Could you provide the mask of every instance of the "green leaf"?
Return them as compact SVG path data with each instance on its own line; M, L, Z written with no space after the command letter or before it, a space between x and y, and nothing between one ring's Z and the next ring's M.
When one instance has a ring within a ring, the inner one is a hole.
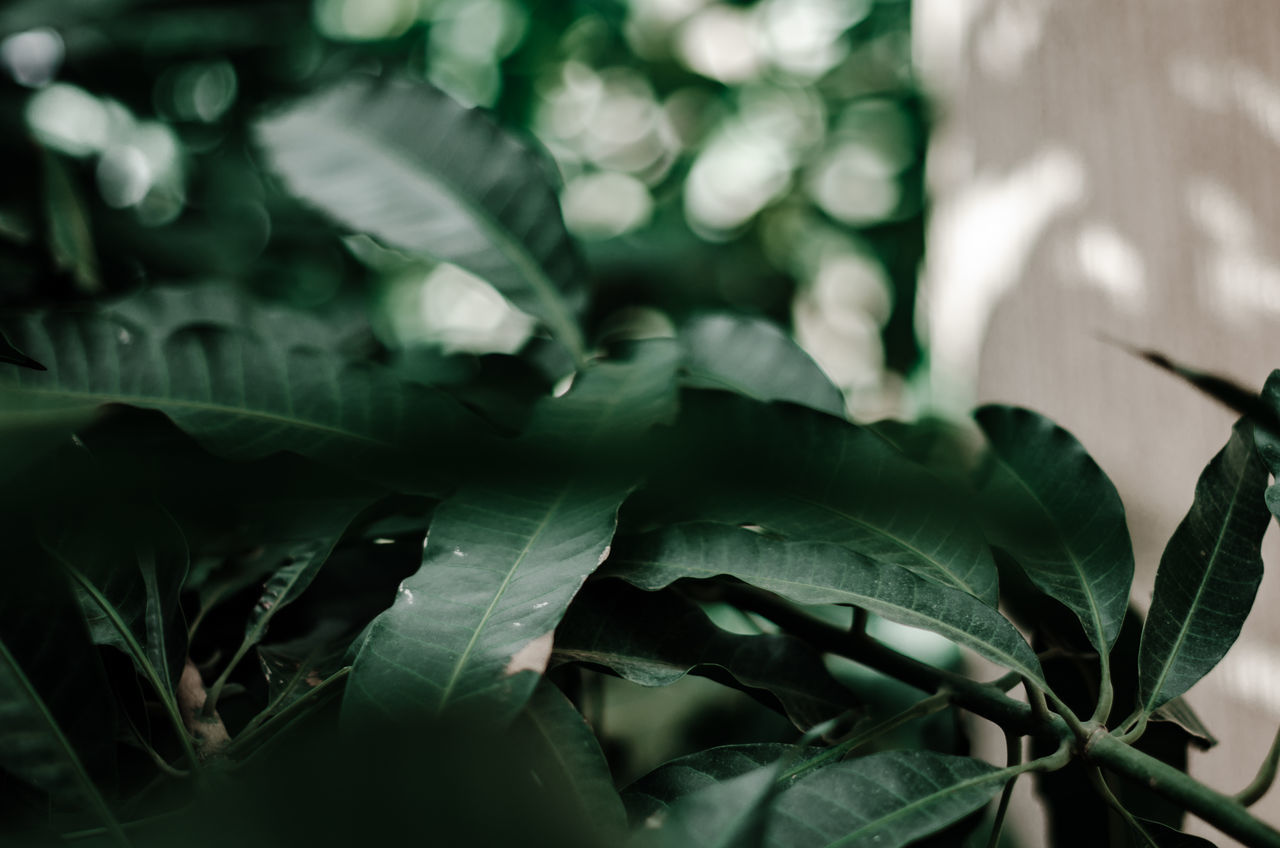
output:
M0 767L43 789L60 802L90 808L119 844L128 845L128 841L101 794L93 782L76 752L36 690L4 643L0 640Z
M781 635L742 636L720 629L694 604L669 592L643 592L614 579L590 583L574 602L556 633L553 662L582 662L605 667L633 683L645 686L668 686L691 672L722 678L725 673L742 688L771 692L798 728L805 730L844 713L860 701L852 692L839 684L826 670L820 654L798 639Z
M622 795L632 827L645 826L650 819L656 824L679 799L714 785L769 766L795 754L799 749L793 745L778 743L751 743L710 748L669 761L628 786Z
M845 418L845 404L842 394L809 355L773 323L749 317L715 313L696 317L682 327L679 335L685 354L683 385L699 388L722 388L762 401L791 401L840 418Z
M0 362L12 364L31 369L41 371L47 370L43 365L16 348L4 334L0 332Z
M470 482L436 508L419 571L402 582L392 607L375 619L362 638L343 705L344 716L419 714L510 721L529 697L550 656L554 630L580 586L607 556L618 508L635 483L629 473L592 460L631 444L635 449L652 425L672 416L677 352L671 342L663 340L639 346L629 361L598 363L580 374L567 396L543 400L517 446L544 459L545 465L532 461L493 480Z
M117 316L89 313L47 312L21 315L5 326L14 342L48 365L48 372L0 370L0 422L38 415L77 418L103 405L116 403L161 411L212 452L236 459L253 459L286 450L419 489L439 484L421 471L430 450L437 450L441 466L447 466L484 436L483 425L446 396L399 380L378 365L352 361L312 347L283 346L228 327L193 325L170 332L148 333ZM453 445L452 456L443 446Z
M586 271L564 225L554 187L542 157L498 128L490 116L462 106L437 89L422 82L353 79L258 122L257 139L291 191L352 229L371 234L391 246L452 262L488 281L518 307L541 319L580 361L585 349L575 315L583 300Z
M7 568L0 569L0 768L48 793L57 808L86 808L124 844L119 828L94 781L94 775L114 772L113 734L115 717L109 688L96 652L80 622L75 599L55 564L38 550L28 550L20 544L20 534L11 527L5 529L9 543Z
M672 441L678 442L675 457L656 495L668 521L696 519L754 525L796 540L834 542L880 561L901 565L926 577L967 592L993 605L999 592L994 561L965 500L936 477L910 461L870 430L795 406L780 404L763 405L720 392L686 392L682 401L682 420Z
M656 845L672 848L764 848L771 804L783 787L777 780L782 766L780 762L711 785L682 797L674 803L656 834L643 833L636 842L639 846Z
M1169 722L1177 725L1190 736L1192 742L1203 751L1216 746L1218 741L1185 699L1180 696L1168 701L1152 712L1151 720Z
M1017 769L997 769L979 760L924 751L891 751L828 766L799 780L782 794L775 805L768 832L767 846L808 846L897 848L945 828L986 803L1001 790Z
M993 405L980 408L975 415L992 448L986 466L979 471L979 488L987 506L992 542L1008 551L1030 578L1045 593L1066 605L1080 619L1090 643L1105 656L1117 639L1126 610L1134 568L1134 558L1122 504L1113 484L1073 436L1047 419L1026 409Z
M555 686L544 678L538 684L529 702L510 729L510 738L517 744L523 745L528 752L521 758L537 764L535 776L539 786L551 785L562 790L562 795L574 804L577 820L590 822L592 832L607 844L614 844L626 829L626 814L599 743L583 716Z
M1216 848L1215 843L1203 838L1182 832L1159 822L1140 817L1136 817L1141 826L1154 841L1159 848Z
M833 544L796 542L770 538L747 530L692 523L652 532L625 543L619 543L604 573L622 578L646 590L658 590L680 579L730 576L802 604L852 604L894 622L935 632L1047 688L1037 657L1016 629L998 612L972 596L918 576L904 568L875 561Z
M1270 517L1264 497L1268 476L1267 469L1255 448L1252 424L1241 418L1224 448L1211 460L1198 479L1194 502L1167 545L1156 576L1151 606L1142 633L1139 655L1139 704L1147 713L1188 690L1215 666L1233 644L1251 608L1264 571L1259 547Z
M44 173L44 203L45 221L49 236L49 248L54 265L61 271L70 273L76 285L81 291L94 292L102 288L96 251L86 202L63 161L55 154L44 149L41 157Z
M152 683L161 699L174 703L177 681L187 657L186 628L180 611L180 598L188 568L188 550L181 531L160 509L144 504L103 502L105 495L90 513L57 530L46 543L47 549L71 571L92 642L113 647L128 655L140 673Z

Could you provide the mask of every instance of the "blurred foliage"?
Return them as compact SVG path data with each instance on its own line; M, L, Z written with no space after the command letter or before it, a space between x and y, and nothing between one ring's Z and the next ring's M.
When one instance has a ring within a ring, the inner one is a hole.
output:
M727 307L787 324L847 397L854 416L868 418L902 409L902 380L921 360L913 328L915 278L922 251L922 160L928 116L909 69L909 0L760 0L752 3L697 0L315 0L311 2L177 2L173 0L21 0L0 7L0 153L6 162L7 190L0 198L0 304L11 307L62 303L169 282L218 278L272 300L345 316L367 316L379 346L392 350L511 351L525 343L533 327L483 284L450 266L433 268L358 238L345 238L282 192L250 138L249 124L280 102L356 71L428 79L462 101L491 107L506 127L536 136L559 166L566 223L584 244L594 276L588 333L633 333L652 308L679 324L692 312Z

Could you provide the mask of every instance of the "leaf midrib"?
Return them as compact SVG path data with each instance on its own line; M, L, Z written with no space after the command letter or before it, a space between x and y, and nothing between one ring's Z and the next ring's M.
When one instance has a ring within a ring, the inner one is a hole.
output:
M1161 667L1156 683L1144 704L1144 708L1148 713L1153 710L1153 705L1158 698L1185 640L1201 598L1217 563L1217 559L1227 535L1227 530L1231 524L1231 520L1241 500L1240 494L1249 475L1247 461L1240 471L1226 512L1205 569L1198 586L1187 615L1178 629L1177 636Z
M99 404L118 403L142 407L174 407L196 411L210 412L236 417L266 421L301 429L307 429L384 448L398 448L398 444L312 420L295 418L262 410L210 402L142 395L95 392L79 392L19 386L0 387L0 393L23 393L42 396L95 402Z

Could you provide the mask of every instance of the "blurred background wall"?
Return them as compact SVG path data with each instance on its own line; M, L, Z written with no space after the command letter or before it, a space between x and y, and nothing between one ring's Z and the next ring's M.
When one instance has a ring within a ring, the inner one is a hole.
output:
M1273 236L1280 224L1280 7L1268 0L1128 0L916 0L914 37L917 63L937 110L928 164L932 209L919 315L931 358L932 402L959 415L977 401L1011 402L1035 408L1072 430L1114 480L1127 507L1138 558L1136 601L1147 604L1163 544L1190 505L1198 473L1227 440L1234 415L1163 373L1099 339L1111 336L1258 388L1280 360L1280 252ZM1257 768L1280 719L1280 618L1267 612L1280 603L1280 580L1268 575L1236 649L1188 699L1222 743L1205 754L1192 753L1192 774L1229 793L1240 790ZM1255 808L1270 822L1280 822L1280 796L1273 793ZM1280 561L1273 530L1263 554L1269 565Z

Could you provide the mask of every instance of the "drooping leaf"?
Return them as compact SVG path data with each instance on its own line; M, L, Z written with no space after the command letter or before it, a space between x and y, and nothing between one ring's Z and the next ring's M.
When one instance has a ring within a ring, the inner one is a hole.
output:
M513 744L522 745L527 752L523 758L537 764L536 782L540 786L550 784L562 790L560 795L575 802L577 820L591 823L590 830L605 844L616 844L626 827L626 814L598 740L582 715L555 686L544 678L536 687L530 700L509 731Z
M1133 552L1121 501L1112 483L1074 437L1044 417L1022 408L993 405L980 408L975 416L989 442L992 454L979 474L979 487L987 506L988 524L994 543L1007 550L1041 591L1066 605L1079 618L1092 645L1101 653L1108 653L1119 634L1127 606L1134 568Z
M465 108L425 82L353 79L258 122L256 136L291 191L350 228L375 236L390 246L452 262L488 281L518 307L543 320L555 336L582 359L584 346L575 315L583 300L584 268L565 228L548 170L531 149L505 133L483 112Z
M848 711L859 702L853 692L840 685L826 670L821 655L799 640L783 635L740 636L718 628L695 604L668 592L643 592L614 579L589 584L571 607L556 634L552 662L581 662L603 666L632 682L645 686L666 686L693 672L714 673L720 679L725 673L742 688L771 692L798 728L805 730Z
M982 806L997 794L1013 775L1009 769L999 769L979 760L925 751L891 751L830 765L798 780L779 796L772 813L766 844L780 848L799 845L834 848L897 848L942 829Z
M49 237L49 250L55 267L70 274L80 291L92 292L100 290L102 286L87 204L76 182L61 159L53 152L43 151L41 159L44 173L44 203L45 221Z
M881 561L899 564L935 581L960 589L994 605L998 592L995 563L965 500L924 469L906 459L881 437L862 427L796 406L781 404L764 405L725 393L688 391L683 396L681 421L676 431L677 450L654 496L668 520L704 520L755 525L796 540L834 542Z
M790 401L842 418L846 417L844 400L839 390L807 353L774 324L760 319L719 313L697 316L682 327L679 336L685 351L683 384L691 387L727 389L761 401Z
M1212 459L1199 478L1192 507L1170 539L1161 560L1139 651L1139 706L1149 712L1188 690L1215 666L1233 644L1251 609L1264 570L1259 547L1270 517L1264 500L1268 471L1255 447L1253 428L1246 418L1239 420L1226 446Z
M252 459L287 450L369 475L392 478L410 488L436 486L421 459L434 450L442 466L458 459L485 434L483 425L446 396L399 380L385 369L308 347L285 347L226 326L192 325L167 333L152 334L109 314L61 312L25 313L4 325L12 340L48 366L48 372L0 370L0 398L5 422L34 415L75 418L110 403L160 410L212 452L236 459Z
M1201 837L1185 833L1158 822L1143 818L1137 818L1138 822L1159 848L1216 848L1215 843Z
M697 752L669 761L633 783L625 789L622 795L632 827L641 827L654 816L653 824L657 824L671 807L681 798L714 785L761 769L793 755L799 750L796 746L782 743L750 743L717 747Z
M899 566L877 562L834 544L795 542L771 538L747 530L703 524L688 524L655 531L618 544L604 573L622 578L646 590L658 590L680 579L730 576L802 604L853 604L891 621L935 632L1045 686L1040 664L1027 642L1000 613L968 594L918 576Z
M599 362L579 375L567 396L543 400L518 445L541 458L490 481L482 479L464 486L435 510L420 570L402 583L392 607L373 621L359 648L343 708L344 716L418 714L508 721L520 711L550 657L554 629L583 582L607 556L619 506L634 484L634 470L599 464L600 456L611 456L629 444L637 449L651 427L673 414L677 352L670 341L659 340L639 346L630 360Z

